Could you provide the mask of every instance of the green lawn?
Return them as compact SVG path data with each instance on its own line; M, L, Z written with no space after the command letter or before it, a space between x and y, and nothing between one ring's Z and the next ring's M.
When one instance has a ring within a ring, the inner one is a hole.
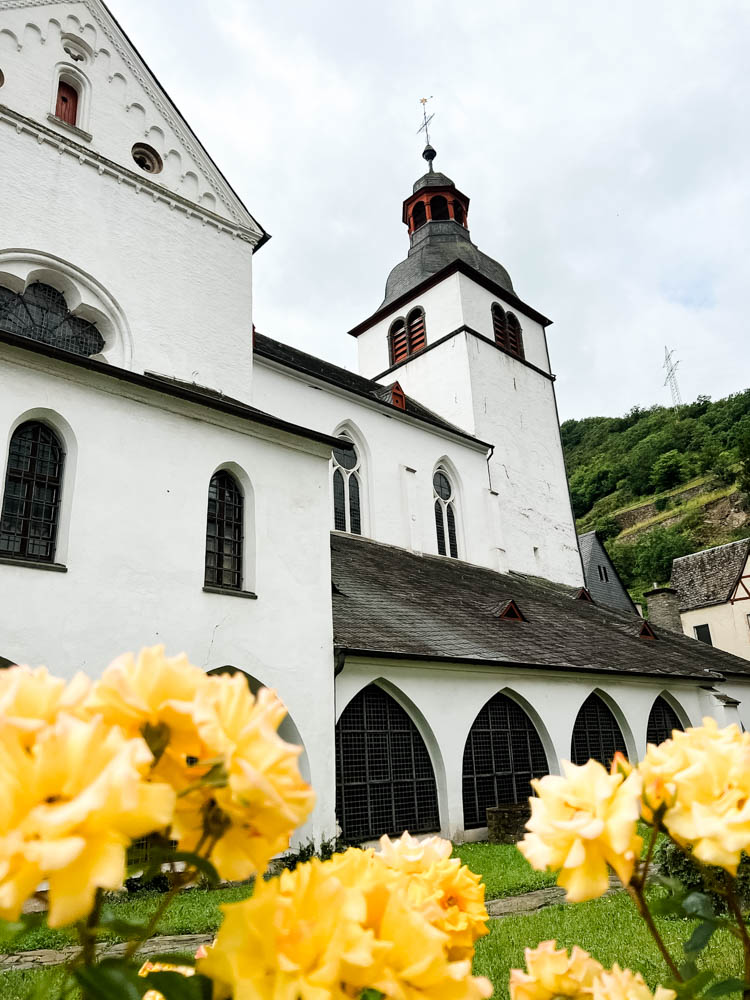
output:
M538 872L532 869L515 845L502 845L480 842L457 845L454 849L454 856L458 856L472 871L482 875L486 888L486 899L492 899L516 895L555 884L556 875L544 872Z
M641 973L652 988L667 978L667 970L654 944L628 896L622 893L583 904L551 906L537 913L524 916L511 916L490 922L490 934L478 942L474 973L487 976L494 983L496 1000L507 1000L510 969L524 967L524 948L537 946L542 940L553 939L569 949L576 943L589 952L607 968L615 962ZM742 976L742 958L739 944L724 931L715 935L705 953L707 966L712 967L723 977ZM682 957L681 944L690 936L691 922L670 919L657 922L671 953L678 959Z
M158 932L162 934L183 934L208 932L218 929L221 919L220 904L248 898L252 890L250 886L245 885L211 890L192 889L177 896L158 925ZM28 933L18 942L8 941L0 925L0 953L4 953L46 948L61 948L76 942L69 931L52 930L44 926ZM144 893L106 904L105 910L116 911L118 917L132 920L153 914L163 897L157 893ZM109 939L117 939L109 935Z

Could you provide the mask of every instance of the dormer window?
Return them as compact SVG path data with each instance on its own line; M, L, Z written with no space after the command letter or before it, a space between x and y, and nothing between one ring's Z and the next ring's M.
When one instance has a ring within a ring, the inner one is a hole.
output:
M396 365L424 349L426 345L426 333L425 312L420 306L410 312L404 321L402 317L393 322L389 331L389 342L391 365Z
M57 100L56 105L55 116L62 121L69 125L76 126L78 119L78 110L79 96L78 92L74 86L65 80L61 79L58 84Z

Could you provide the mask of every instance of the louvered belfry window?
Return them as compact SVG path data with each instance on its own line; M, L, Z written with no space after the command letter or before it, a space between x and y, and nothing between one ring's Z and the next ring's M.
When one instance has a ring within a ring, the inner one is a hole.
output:
M498 303L494 303L491 310L494 340L496 344L508 353L519 358L523 359L524 355L522 333L520 323L513 312L506 312Z
M333 482L334 530L362 534L361 499L361 463L358 450L348 438L342 435L341 439L353 445L351 449L334 448L332 456Z
M647 743L657 745L671 738L673 730L683 731L684 728L673 708L663 697L658 696L653 705L649 716L647 728Z
M426 346L426 342L425 315L423 309L415 309L410 312L407 318L408 340L408 349L409 355L415 354Z
M405 320L399 319L392 324L389 335L390 343L391 364L394 365L406 359L409 354Z
M64 453L61 443L53 431L45 425L36 421L23 424L13 433L10 444L0 526L0 556L46 562L54 562L61 496Z
M93 324L71 314L64 297L57 289L39 282L31 284L23 293L16 293L5 287L0 286L0 330L36 341L83 356L91 356L101 352L105 343L103 337Z
M416 726L404 709L387 693L375 685L369 685L347 705L336 726L336 749L337 817L345 840L357 842L377 838L384 834L401 834L405 829L415 834L439 831L440 821L435 776L428 750Z
M626 745L620 728L611 710L596 694L592 693L584 703L579 711L573 730L571 749L571 761L578 765L583 765L590 759L596 760L608 768L616 752L627 754Z
M440 468L433 474L434 508L438 553L442 555L448 555L454 558L458 558L455 502L454 491L450 480L444 469Z
M220 470L211 479L209 489L205 563L205 585L231 590L242 590L243 546L244 497L239 485L233 476L225 470Z
M467 830L487 826L486 809L493 806L524 803L533 794L530 784L531 779L546 775L549 769L542 742L533 724L522 708L506 695L497 694L481 710L473 724L465 745L463 760L463 791L464 825Z
M60 81L58 87L55 116L62 121L70 125L77 125L79 93L72 85L64 81Z

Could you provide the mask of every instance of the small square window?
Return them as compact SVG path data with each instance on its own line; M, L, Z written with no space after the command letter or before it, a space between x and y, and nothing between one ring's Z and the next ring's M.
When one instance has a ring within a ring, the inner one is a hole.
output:
M608 582L608 574L606 566L598 565L597 569L598 569L599 580L602 582Z
M712 640L709 625L707 624L702 624L700 625L694 626L694 634L695 638L707 644L712 645Z

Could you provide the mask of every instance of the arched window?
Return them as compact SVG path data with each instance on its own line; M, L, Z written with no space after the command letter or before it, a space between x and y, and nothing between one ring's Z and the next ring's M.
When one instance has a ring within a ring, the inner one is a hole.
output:
M494 342L505 351L519 358L524 358L522 334L520 324L516 316L511 312L506 313L504 309L498 303L494 303L491 308Z
M76 88L70 83L65 80L61 79L58 84L57 98L56 105L55 116L62 121L73 126L77 126L78 114L79 93Z
M336 753L337 817L345 840L358 841L373 839L385 834L400 834L405 830L415 833L436 832L440 826L436 781L428 750L414 722L399 704L378 686L370 685L358 694L345 708L336 726Z
M104 338L92 323L71 315L63 295L57 289L36 281L22 293L16 293L5 287L0 286L0 330L37 341L83 356L90 356L100 353L104 346Z
M444 469L440 467L435 472L433 478L434 500L434 508L437 538L438 552L442 555L449 555L454 558L458 557L455 502L454 490L450 480Z
M64 453L61 443L55 433L47 426L36 421L30 421L18 427L11 437L0 526L0 556L54 563L61 497Z
M426 208L424 202L418 201L414 206L412 213L412 229L415 231L426 223L427 219L426 214Z
M359 452L348 437L340 434L340 439L352 445L351 449L334 448L332 456L333 471L334 529L361 535L361 465Z
M463 226L465 223L465 214L463 206L458 200L454 200L452 204L453 208L453 216L456 221Z
M684 728L673 708L662 696L658 696L653 705L649 716L647 730L647 743L657 745L671 738L673 730L683 731Z
M607 705L593 692L583 704L578 714L573 731L571 747L571 759L574 764L583 765L590 759L597 760L608 768L616 752L627 754L624 738L615 717Z
M391 362L394 365L405 359L409 353L405 322L403 318L399 318L391 326L389 334Z
M431 217L432 221L444 221L450 218L449 214L448 203L445 197L441 195L437 195L432 197L430 201Z
M423 349L426 343L426 336L425 317L424 310L420 308L416 308L409 313L407 319L408 341L408 353L411 355Z
M549 770L546 755L540 738L532 722L520 706L504 694L497 694L480 711L471 728L465 746L463 760L463 793L464 825L467 830L486 826L486 808L498 805L525 803L532 793L530 779L545 776Z
M514 313L508 311L507 316L508 338L508 351L512 354L520 358L524 357L521 327L519 321Z
M211 479L209 487L205 561L205 586L241 591L243 579L243 548L244 496L236 479L227 470L220 470Z

